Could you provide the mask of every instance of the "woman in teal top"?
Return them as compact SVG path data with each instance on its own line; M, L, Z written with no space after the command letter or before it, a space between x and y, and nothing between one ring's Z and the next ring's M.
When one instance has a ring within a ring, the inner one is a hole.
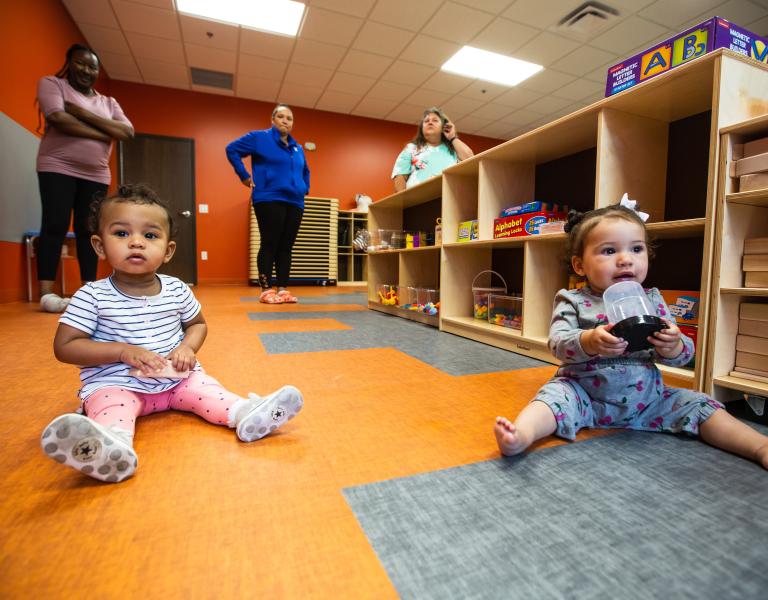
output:
M416 137L400 153L393 168L392 177L396 191L400 191L440 174L444 169L460 161L473 156L473 150L458 138L455 126L445 114L438 107L432 107L425 110Z

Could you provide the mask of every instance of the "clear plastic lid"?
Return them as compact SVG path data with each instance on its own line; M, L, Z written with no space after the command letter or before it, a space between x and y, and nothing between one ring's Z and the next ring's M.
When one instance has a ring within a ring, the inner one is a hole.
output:
M603 292L603 296L607 317L610 323L615 324L631 317L650 315L655 314L643 288L639 283L632 281L623 281L612 285Z

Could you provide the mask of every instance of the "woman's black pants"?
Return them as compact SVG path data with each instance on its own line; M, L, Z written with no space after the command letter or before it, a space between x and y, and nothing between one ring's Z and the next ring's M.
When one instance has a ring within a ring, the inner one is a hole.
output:
M292 257L292 249L298 233L304 211L295 204L278 201L271 202L258 202L253 204L260 235L260 247L257 257L260 284L263 290L272 286L272 279L273 265L276 273L276 286L281 287L287 287L290 274Z

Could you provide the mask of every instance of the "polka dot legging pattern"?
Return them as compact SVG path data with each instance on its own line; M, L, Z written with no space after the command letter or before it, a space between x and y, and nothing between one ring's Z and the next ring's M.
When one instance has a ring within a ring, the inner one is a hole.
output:
M233 404L242 398L227 390L214 378L202 372L193 372L190 376L171 389L155 394L142 393L118 387L103 388L93 393L84 401L83 408L86 416L106 427L114 426L134 434L136 417L171 410L195 413L210 423L227 426L229 422L229 411Z

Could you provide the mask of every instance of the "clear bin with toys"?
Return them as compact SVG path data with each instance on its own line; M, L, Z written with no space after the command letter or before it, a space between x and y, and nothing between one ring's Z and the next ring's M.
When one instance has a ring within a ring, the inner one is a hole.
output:
M399 301L398 286L391 284L378 284L378 299L381 304L389 306L395 306L399 305Z
M411 286L407 286L405 287L400 287L399 292L399 306L406 310L417 311L421 309L418 303L418 288Z
M437 315L439 312L440 303L439 290L428 288L418 288L418 304L420 311L430 315Z
M489 323L514 329L521 330L522 326L522 313L523 299L521 295L517 295L513 293L513 295L502 295L490 294L488 298L488 317Z
M473 280L472 284L473 304L473 313L475 318L484 320L488 320L488 297L490 294L501 295L507 295L507 284L503 277L497 272L490 270L485 270L478 273ZM493 286L493 278L494 274L503 284L503 287ZM487 286L478 285L478 280L487 273L488 277L482 278L488 281Z

